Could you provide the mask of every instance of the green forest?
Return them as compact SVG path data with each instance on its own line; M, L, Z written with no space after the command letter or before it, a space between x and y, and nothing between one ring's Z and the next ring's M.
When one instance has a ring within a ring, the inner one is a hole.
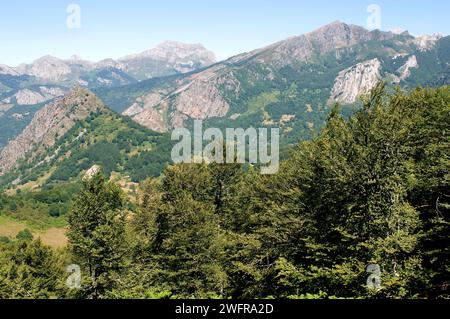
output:
M105 176L100 173L67 191L54 189L41 198L17 194L23 203L46 203L54 207L54 216L65 214L68 226L68 247L59 249L50 248L24 230L14 239L0 237L0 298L49 298L102 299L221 298L234 299L257 298L310 299L450 299L450 87L390 92L380 83L351 116L343 116L339 105L334 106L324 127L317 136L292 146L277 175L261 175L258 168L239 164L186 164L167 166L159 178L142 171L146 181L141 183L136 203L131 204L121 188L106 177L113 168L106 167ZM7 196L0 198L0 208L21 208ZM97 156L102 156L102 144L97 144L88 155L94 163ZM125 162L137 173L140 162ZM374 274L379 285L369 285ZM369 269L375 265L379 272L375 274ZM117 143L127 141L117 136Z

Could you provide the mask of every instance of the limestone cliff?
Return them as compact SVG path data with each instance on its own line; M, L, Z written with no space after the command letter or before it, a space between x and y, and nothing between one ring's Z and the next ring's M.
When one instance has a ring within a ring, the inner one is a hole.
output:
M337 102L343 104L351 104L357 101L357 98L364 94L368 93L371 89L375 87L377 83L381 78L380 72L381 70L381 64L378 58L360 63L359 63L354 66L340 72L336 79L329 101L329 105Z

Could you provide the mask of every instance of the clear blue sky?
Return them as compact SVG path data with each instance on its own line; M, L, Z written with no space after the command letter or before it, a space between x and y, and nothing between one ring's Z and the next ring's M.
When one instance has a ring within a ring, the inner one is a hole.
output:
M0 54L0 64L16 65L23 62L30 62L43 55L49 54L66 59L74 54L90 60L98 60L109 57L115 58L148 49L165 40L172 40L193 43L202 43L209 49L215 52L220 59L267 45L293 35L299 35L336 20L366 26L368 4L378 4L381 9L381 24L383 31L398 27L405 29L416 35L435 33L450 34L450 0L444 0L308 0L112 0L0 0L0 31L2 43ZM81 29L67 29L67 6L73 2L81 7Z

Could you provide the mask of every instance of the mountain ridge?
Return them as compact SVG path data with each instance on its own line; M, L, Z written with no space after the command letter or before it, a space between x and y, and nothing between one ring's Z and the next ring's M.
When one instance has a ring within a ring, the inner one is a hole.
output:
M216 62L216 58L214 53L208 50L202 44L190 44L173 41L166 41L159 44L153 48L140 53L128 55L117 59L106 58L96 62L85 60L77 56L73 56L68 59L63 59L50 55L46 55L39 58L28 64L23 63L16 67L4 65L0 65L0 74L7 75L24 75L33 76L39 79L51 82L64 81L66 76L75 72L74 68L84 69L85 72L99 69L107 67L129 72L132 67L127 64L132 63L137 63L136 60L143 59L159 60L170 65L170 67L174 67L176 71L183 73L188 72L193 70L194 65L206 66ZM160 75L157 70L155 76L167 75L161 72ZM184 68L180 67L184 64ZM176 69L177 65L180 68Z
M240 54L197 71L175 78L171 83L165 82L148 90L145 94L137 97L125 110L116 110L129 116L142 125L154 130L164 132L174 127L184 126L186 122L195 119L207 120L212 118L239 117L251 101L242 97L252 92L252 98L258 99L257 90L280 91L274 87L279 86L288 91L289 87L281 82L297 84L297 90L303 89L303 85L311 86L311 83L320 88L322 95L326 95L315 108L322 108L335 102L347 104L355 103L359 97L374 87L380 79L403 85L408 81L421 66L417 61L419 55L434 49L436 45L442 38L436 37L427 41L412 36L408 33L398 34L376 30L370 31L358 26L350 25L337 21L306 34L289 38L256 50ZM370 61L379 61L378 65L366 71L370 74L360 76ZM305 94L304 105L317 103L317 99L309 97ZM297 77L311 77L314 81L307 83ZM265 123L273 122L272 118L266 118ZM292 117L293 113L286 113L281 115ZM307 121L305 126L311 126L311 121ZM320 125L319 120L313 125Z
M85 88L77 87L72 90L69 94L61 98L39 110L31 122L17 138L13 140L4 148L0 152L0 176L1 176L13 169L18 161L27 157L27 160L31 160L41 153L55 144L58 138L62 136L74 126L77 121L86 118L90 114L106 108L102 102L91 92ZM31 151L34 153L26 156Z

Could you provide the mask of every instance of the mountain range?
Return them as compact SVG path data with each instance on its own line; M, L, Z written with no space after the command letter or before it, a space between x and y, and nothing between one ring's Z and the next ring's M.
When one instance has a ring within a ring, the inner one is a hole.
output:
M214 55L202 46L167 42L149 51L115 60L105 60L94 64L75 57L67 61L45 56L31 64L17 67L0 66L0 148L0 186L24 185L31 182L41 186L48 182L63 181L79 176L93 165L107 167L107 172L129 177L133 183L157 174L170 159L170 140L166 134L176 127L190 127L195 119L205 120L205 126L224 127L280 127L282 131L282 144L288 145L313 136L326 120L334 103L343 104L343 112L351 112L358 104L359 98L373 88L379 81L384 80L392 87L412 88L418 86L437 86L450 84L450 38L437 35L416 37L406 32L369 31L361 27L338 22L334 22L310 33L290 38L254 51L241 54L216 64ZM102 154L97 151L102 150L109 155Z
M111 88L139 82L146 79L188 72L211 65L215 62L215 55L198 44L187 44L175 42L164 42L154 48L141 53L124 57L117 60L107 59L97 62L90 62L76 56L66 60L50 56L44 56L29 64L24 64L14 67L0 65L0 128L0 147L4 146L9 140L21 132L32 119L35 112L47 103L66 94L75 86L82 86L90 89L107 87Z
M121 105L120 90L115 90L116 94L112 99L107 93L99 92L116 111L131 117L137 122L153 130L164 132L175 127L183 126L192 119L226 119L230 122L245 122L253 125L264 124L283 125L290 121L295 126L309 127L318 124L314 115L336 102L346 105L354 104L359 97L374 87L378 81L385 80L392 84L407 87L437 83L445 84L448 78L448 39L437 36L425 37L414 37L407 33L396 34L391 32L369 31L361 27L335 22L308 34L290 38L261 49L239 55L196 72L180 75L167 81L152 81L144 94ZM293 125L287 125L290 131Z

